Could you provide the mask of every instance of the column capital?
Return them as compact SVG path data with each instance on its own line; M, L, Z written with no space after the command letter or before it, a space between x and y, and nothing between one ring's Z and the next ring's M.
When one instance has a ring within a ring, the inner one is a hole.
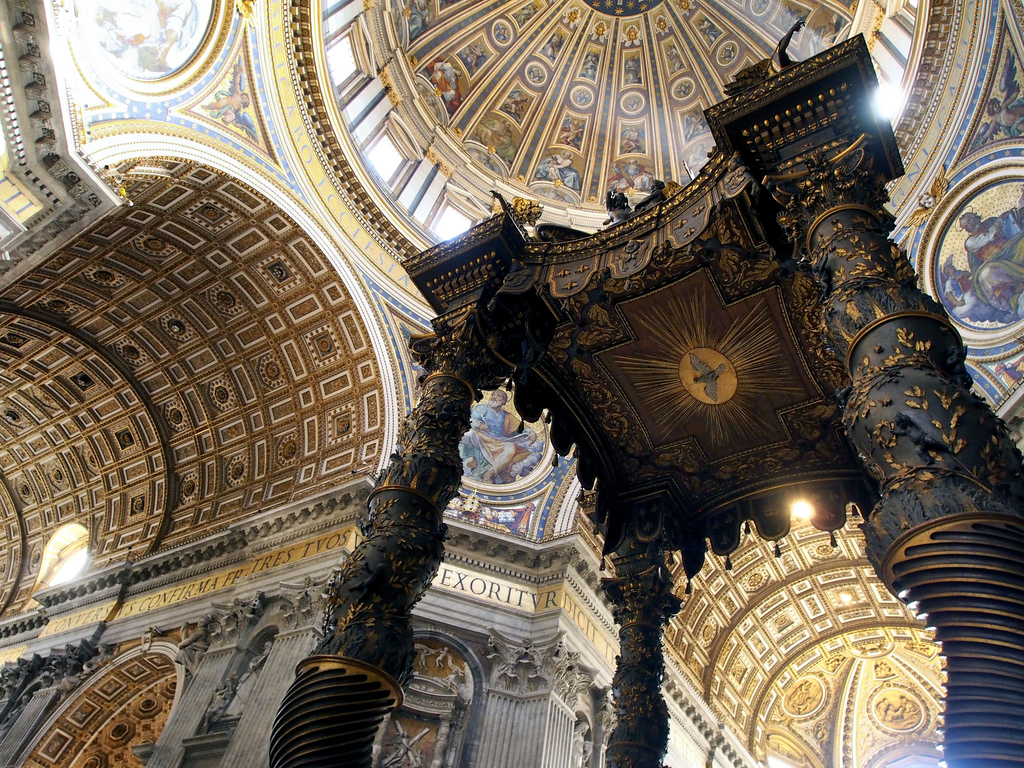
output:
M827 217L838 209L852 209L874 219L875 226L881 225L887 233L892 227L892 217L883 207L888 201L887 176L876 169L870 137L864 133L848 144L820 147L804 156L800 169L767 175L764 183L776 201L786 209L777 217L790 241L803 243L809 253L822 244L821 240L835 233L833 228L822 227Z
M445 378L460 382L468 388L474 399L480 399L480 390L498 387L515 369L515 363L503 359L495 351L499 345L494 343L493 332L486 331L478 306L472 305L439 316L432 322L434 333L413 336L410 341L410 347L415 360L429 372L426 379Z

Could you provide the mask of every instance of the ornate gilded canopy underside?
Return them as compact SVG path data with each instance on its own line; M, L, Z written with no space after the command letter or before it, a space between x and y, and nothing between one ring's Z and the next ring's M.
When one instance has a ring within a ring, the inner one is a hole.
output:
M763 538L778 539L788 531L791 503L803 496L816 508L815 523L827 531L841 527L850 501L866 509L872 494L836 425L835 392L846 385L844 368L822 341L821 289L816 279L786 255L792 250L776 224L777 205L759 181L768 172L792 173L799 154L817 146L828 152L843 135L877 143L895 176L900 165L891 136L877 127L866 94L873 77L867 50L858 38L773 79L771 88L756 86L707 113L721 148L694 182L670 198L658 192L623 221L590 237L548 228L535 240L516 224L529 218L520 203L460 238L427 251L408 264L412 276L439 313L484 302L490 312L522 302L519 312L540 326L556 323L550 339L522 359L514 375L517 409L529 421L549 410L552 442L562 453L579 444L579 475L587 487L598 477L602 488L596 516L606 533L606 552L615 551L629 524L640 537L664 535L670 548L682 550L688 576L700 571L709 537L713 551L726 555L738 546L743 520L753 520ZM782 97L793 100L789 109L779 110ZM548 309L537 312L538 296Z
M811 499L823 528L839 528L848 501L864 505L870 493L836 423L835 390L846 385L843 368L820 340L819 288L811 276L788 269L774 257L753 211L749 175L718 155L692 185L663 205L589 238L559 243L528 241L505 213L457 240L427 252L409 266L435 298L439 313L456 306L437 289L441 265L484 263L503 258L519 262L499 293L499 302L514 302L517 296L543 296L558 323L544 359L516 375L516 406L528 421L550 411L552 441L562 454L578 443L580 477L587 486L600 477L602 502L597 515L605 524L607 550L615 547L632 504L662 499L648 536L665 531L673 548L684 550L687 572L695 574L703 563L706 537L716 552L726 554L738 546L743 520L753 520L762 536L776 540L788 531L791 502L798 496Z

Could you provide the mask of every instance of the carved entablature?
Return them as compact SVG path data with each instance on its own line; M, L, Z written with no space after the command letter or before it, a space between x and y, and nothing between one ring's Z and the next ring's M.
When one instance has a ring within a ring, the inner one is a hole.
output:
M872 101L875 78L873 65L863 37L857 35L735 97L710 107L706 112L707 121L720 151L737 152L756 178L800 171L804 156L815 151L840 151L864 133L868 136L876 150L878 162L890 179L903 174L902 162L888 120L877 117Z
M488 643L488 657L492 663L490 683L493 689L504 693L519 696L553 692L570 707L575 706L579 698L589 691L594 679L593 672L582 665L579 654L568 649L561 634L544 643L536 643L528 637L517 642L492 629Z

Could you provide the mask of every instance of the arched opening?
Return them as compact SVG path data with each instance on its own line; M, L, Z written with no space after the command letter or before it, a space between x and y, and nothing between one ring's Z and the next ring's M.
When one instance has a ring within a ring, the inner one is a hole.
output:
M89 556L89 534L85 527L77 523L70 523L57 530L44 548L40 565L35 591L68 583L72 581L84 572L88 564Z

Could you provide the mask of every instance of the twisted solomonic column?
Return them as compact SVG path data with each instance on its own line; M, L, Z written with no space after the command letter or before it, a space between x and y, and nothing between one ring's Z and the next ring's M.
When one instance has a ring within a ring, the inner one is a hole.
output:
M665 673L662 641L665 624L680 609L680 601L673 594L673 580L665 564L663 543L656 539L646 543L629 536L614 556L616 577L603 581L603 587L612 602L614 619L619 626L620 652L612 685L616 724L608 740L606 759L609 768L662 768L669 737L669 713L661 691Z
M961 339L938 304L918 289L914 271L904 254L888 239L893 220L885 211L884 177L873 169L872 144L863 136L843 151L817 152L806 158L803 171L767 180L774 197L787 208L778 218L794 241L806 243L806 255L825 292L825 337L847 364L852 380L843 415L845 429L867 468L881 483L881 499L864 524L869 558L888 587L911 603L934 629L946 660L944 755L949 768L983 768L1024 764L1024 489L1020 456L1002 424L985 402L971 392Z
M494 387L511 371L489 359L471 310L434 321L435 335L413 338L413 350L428 372L419 402L404 421L397 451L368 500L368 519L363 538L330 585L323 639L314 654L300 663L295 681L286 693L273 728L270 750L270 768L370 768L373 739L383 718L402 702L401 686L411 678L414 655L411 610L433 580L443 556L443 510L459 488L463 465L457 447L470 425L470 409L479 389Z

